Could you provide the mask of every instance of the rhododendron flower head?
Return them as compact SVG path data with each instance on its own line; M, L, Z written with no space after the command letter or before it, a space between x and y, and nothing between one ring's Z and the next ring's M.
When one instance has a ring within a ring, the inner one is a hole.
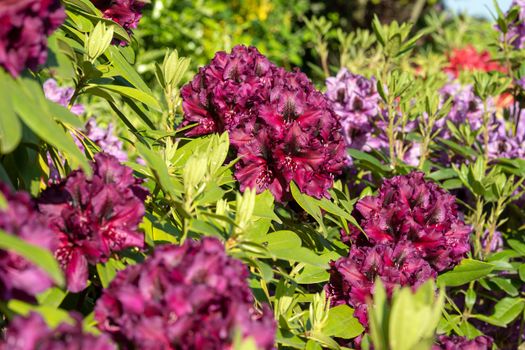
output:
M137 28L139 22L142 16L142 11L145 5L145 1L141 0L91 0L92 3L102 12L104 17L114 21L121 26L131 35L133 31L132 30ZM126 43L120 43L124 45Z
M2 67L14 77L18 76L25 68L36 69L39 65L44 64L47 58L47 37L57 29L61 25L65 18L65 14L64 9L59 0L2 0L0 3L0 67Z
M384 181L376 196L368 196L360 199L356 205L356 209L362 217L360 223L371 244L410 241L437 272L452 268L461 261L469 250L469 237L471 230L459 216L455 202L455 197L444 190L434 183L424 179L424 174L420 172L413 172L407 175L400 175Z
M58 242L53 233L47 226L46 222L39 215L28 193L11 191L5 184L0 183L0 194L5 200L5 207L0 208L0 229L7 233L23 240L30 244L52 251L56 248ZM6 301L13 298L29 301L33 301L36 294L44 291L53 285L51 278L40 268L13 252L0 249L0 300Z
M228 256L221 242L215 238L208 237L198 241L187 240L182 246L168 245L160 246L142 263L130 266L119 272L97 302L95 309L95 317L101 330L109 334L127 349L232 349L233 336L238 332L244 337L253 337L259 349L272 349L274 344L275 322L269 308L265 307L261 313L254 308L254 299L247 283L248 270L241 262Z
M144 235L137 230L145 212L144 201L148 191L139 185L141 181L133 177L131 169L120 164L114 157L99 152L94 158L92 179L88 179L83 171L74 171L65 180L51 186L43 192L38 202L40 211L48 220L60 243L55 255L65 271L69 290L75 292L83 290L87 286L88 272L88 265L107 261L111 254L132 247L144 247Z
M259 192L269 188L279 202L291 199L289 184L293 180L302 192L318 198L328 195L327 191L332 185L334 176L340 174L345 164L344 142L340 130L340 123L325 97L317 91L305 75L297 70L289 72L271 63L253 47L236 46L230 54L219 51L208 66L202 68L192 81L181 89L185 117L183 126L198 123L195 127L187 132L187 136L197 136L217 132L229 131L232 146L240 160L235 167L235 176L239 180L241 189L254 188Z
M0 343L0 350L78 350L82 349L97 350L117 350L117 346L113 343L109 337L103 334L96 336L83 330L81 314L70 314L74 320L74 324L70 324L66 322L62 322L54 329L50 329L41 316L35 312L31 312L27 317L17 316L12 320L7 328L4 338Z

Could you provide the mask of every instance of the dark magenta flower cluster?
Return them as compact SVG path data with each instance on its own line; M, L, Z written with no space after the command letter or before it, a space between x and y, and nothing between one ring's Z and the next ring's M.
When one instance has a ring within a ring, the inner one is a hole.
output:
M137 28L139 22L142 16L142 11L146 2L142 0L90 0L102 13L105 18L112 20L121 26L131 35L133 29ZM123 45L126 43L120 43Z
M207 237L198 242L189 240L180 246L170 245L157 247L151 256L142 263L130 266L119 272L97 302L94 315L102 331L108 333L126 349L230 349L235 332L239 332L242 337L252 336L260 349L272 349L274 343L275 323L271 311L266 306L261 313L254 308L254 299L247 284L248 270L241 262L228 256L221 242L215 238Z
M235 174L240 183L241 189L254 188L259 192L269 189L280 202L291 199L289 185L293 180L303 193L319 198L327 195L327 190L332 186L334 176L340 174L346 162L345 150L339 120L331 108L325 96L315 89L313 85L305 75L297 70L290 72L274 65L254 47L236 46L230 54L219 51L208 66L202 68L192 81L181 89L185 117L183 126L197 124L194 128L187 132L187 136L197 136L211 133L229 131L231 142L240 160L236 165Z
M27 317L17 316L11 321L0 344L0 350L77 350L81 349L98 350L117 350L117 346L113 343L109 337L103 334L96 336L82 330L82 317L78 314L71 315L74 320L74 324L70 324L66 322L62 322L54 329L50 329L41 316L37 312L32 312Z
M6 185L0 182L0 194L5 200L5 207L0 208L0 229L29 243L51 251L56 248L58 242L46 223L36 210L35 205L28 193L11 191ZM5 301L13 298L32 301L37 294L52 286L52 281L48 275L38 267L15 253L0 249L0 299Z
M65 18L65 14L64 9L59 0L2 0L0 4L0 66L14 77L18 76L25 68L35 69L46 61L47 57L47 37L61 25Z
M331 275L329 283L326 287L332 305L347 304L355 308L355 315L366 327L367 321L365 298L370 295L375 280L378 276L384 283L389 294L396 285L409 285L415 288L430 278L435 278L439 272L452 268L461 261L470 248L469 237L471 230L459 217L454 197L433 183L425 180L423 173L414 172L407 175L397 176L384 181L376 196L363 197L356 205L357 215L366 237L353 226L350 236L344 236L343 240L352 244L349 255L331 263Z
M486 336L479 336L475 338L470 340L465 337L459 336L451 336L441 335L437 337L437 342L432 348L432 350L488 350L492 349L493 342L491 338Z
M93 164L93 175L90 179L80 170L74 171L64 180L47 188L38 199L39 210L45 216L60 242L55 254L66 274L68 289L73 292L78 292L86 288L88 277L88 265L107 261L111 254L132 247L143 248L144 238L137 228L145 212L144 201L148 193L140 184L141 181L133 177L131 169L120 164L116 158L99 152L95 157Z

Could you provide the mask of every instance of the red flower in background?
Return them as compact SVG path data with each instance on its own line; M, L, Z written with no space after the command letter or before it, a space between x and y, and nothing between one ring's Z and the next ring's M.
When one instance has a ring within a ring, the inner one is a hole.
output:
M497 62L492 59L489 52L485 50L479 53L472 45L469 45L460 49L456 48L446 55L448 56L449 64L444 70L455 78L457 78L461 71L481 71L488 72L493 71L506 72L506 69Z

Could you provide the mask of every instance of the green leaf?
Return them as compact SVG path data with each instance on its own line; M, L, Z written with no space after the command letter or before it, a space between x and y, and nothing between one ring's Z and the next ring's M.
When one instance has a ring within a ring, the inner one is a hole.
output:
M520 278L524 283L525 281L525 264L521 264L518 269L519 274Z
M357 319L353 316L354 310L347 305L343 304L329 309L327 322L322 330L325 335L335 337L346 339L354 338L363 332L364 328Z
M10 77L0 69L0 79L2 82L0 85L0 109L1 113L0 122L0 153L4 154L9 153L14 150L20 141L22 136L22 129L19 121L12 104L12 94L17 92L13 90L15 87Z
M23 257L27 260L33 263L44 270L53 280L57 285L62 286L64 285L64 277L61 268L51 252L43 248L28 243L24 240L10 234L0 229L0 248L13 252Z
M105 89L136 100L141 102L148 106L149 106L157 110L161 109L160 105L157 99L151 95L145 92L132 87L117 85L111 85L90 85L92 86L96 86L100 88Z
M17 113L23 121L35 134L48 143L55 147L65 155L71 157L89 176L91 173L91 168L85 157L80 151L72 139L71 135L65 133L63 129L54 121L48 106L47 100L44 96L42 90L37 83L28 79L19 79L20 93L14 94L14 106Z
M506 242L513 248L513 250L520 254L520 256L525 256L525 244L520 242L516 240L511 239Z
M498 301L494 308L494 314L488 317L484 315L473 315L471 316L496 326L504 327L511 322L520 315L523 310L525 306L525 300L521 298L511 298L507 297L502 299Z
M306 248L301 246L301 239L294 232L285 230L274 232L267 235L267 250L276 258L304 263L324 268L329 268L325 258L319 256L312 251Z
M318 200L302 193L294 182L290 182L290 189L293 197L296 201L308 214L312 216L325 232L326 232L320 207Z
M509 279L506 279L498 277L493 278L489 280L494 283L501 289L511 296L517 296L519 293L518 289L513 285Z
M25 302L13 299L8 304L8 308L18 314L26 316L32 311L39 313L50 327L53 328L64 322L71 324L74 324L74 321L71 317L67 311L58 308L53 306L41 305L34 305L26 303Z
M136 146L139 153L144 159L149 167L154 173L161 187L169 194L174 198L176 198L182 195L182 191L181 191L176 187L171 178L166 165L162 158L150 149L144 145L139 143Z
M76 115L66 108L58 104L48 100L48 105L51 113L54 118L55 119L63 123L74 127L78 129L83 129L84 125L80 118Z
M476 260L470 259L464 259L461 263L452 270L438 277L437 282L438 286L459 286L488 275L494 268L494 265L484 262Z
M349 148L347 152L353 159L358 160L364 164L362 165L368 165L368 167L381 173L387 173L391 170L386 165L382 164L379 160L368 153L360 151L355 149Z
M107 52L110 52L107 55L108 58L119 71L124 78L133 85L137 88L149 94L153 93L142 79L135 69L128 63L121 53L117 47L111 46Z

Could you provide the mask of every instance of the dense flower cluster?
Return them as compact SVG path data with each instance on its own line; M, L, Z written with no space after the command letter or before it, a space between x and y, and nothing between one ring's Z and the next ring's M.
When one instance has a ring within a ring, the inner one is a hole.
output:
M107 336L102 334L98 336L84 332L82 328L81 316L76 314L71 314L75 321L73 325L66 322L61 323L54 329L50 329L43 319L39 314L32 312L27 317L17 316L11 322L5 333L4 340L0 341L0 350L33 350L37 349L48 350L77 350L81 349L98 350L117 350L117 348Z
M525 46L525 0L512 0L511 7L517 6L519 8L518 15L514 22L508 26L508 31L506 35L506 40L517 49L523 49Z
M324 95L317 91L305 75L299 71L289 72L273 64L253 47L236 46L230 54L219 51L208 66L202 68L192 81L181 89L185 119L183 125L199 124L186 134L196 136L225 131L230 132L231 142L241 160L236 165L235 177L239 180L242 190L249 187L256 188L259 193L268 188L279 201L290 200L289 183L293 180L302 192L318 198L327 195L327 191L332 185L334 176L340 173L345 164L344 142L340 130L340 123Z
M0 66L2 67L14 77L18 76L24 68L36 69L38 65L45 63L47 56L47 37L61 25L65 18L65 12L59 0L5 0L0 2Z
M377 244L373 246L352 246L348 256L331 263L331 275L330 282L325 289L330 297L332 305L349 304L355 308L354 316L364 325L368 325L366 298L371 295L376 277L380 277L390 297L395 287L408 285L416 288L430 278L436 278L436 271L422 258L420 253L412 243L406 241L396 244Z
M368 79L360 75L352 73L343 68L336 76L327 78L326 83L327 88L326 95L334 111L340 118L344 138L347 148L357 149L367 152L374 150L388 151L389 145L388 137L386 131L388 124L379 105L381 100L376 88L376 82L374 78ZM420 152L419 144L415 142L410 144L403 157L406 163L414 166L418 164ZM417 126L415 122L409 122L401 131L408 133L414 131Z
M437 337L437 342L432 348L432 350L488 350L492 349L492 345L493 343L492 339L486 336L479 336L471 340L467 339L466 337L456 336L451 336L441 335Z
M92 3L102 12L104 17L114 21L120 25L130 34L132 34L132 29L136 29L142 16L142 11L146 2L143 0L91 0Z
M454 197L433 183L425 181L423 173L415 172L408 175L394 177L384 181L377 196L364 197L356 203L357 214L360 218L360 225L366 233L366 237L353 227L350 237L343 237L345 241L353 243L348 256L331 263L330 281L326 288L333 305L347 303L356 309L356 315L363 324L367 325L365 298L370 295L371 289L376 277L381 278L390 294L395 285L407 285L416 287L430 278L436 277L437 273L453 267L464 257L469 248L469 239L470 229L458 216Z
M505 68L491 58L489 52L485 50L479 53L473 46L469 45L460 49L453 49L448 55L448 66L443 70L456 79L462 71L485 71L483 72L496 71L505 72Z
M140 184L139 180L133 177L131 169L120 164L114 157L100 153L95 156L93 167L93 176L89 180L82 171L74 171L65 180L51 186L43 192L38 201L39 210L48 220L60 242L55 255L65 272L69 291L77 292L83 290L86 286L88 278L88 265L106 261L112 253L131 247L143 247L145 237L137 230L145 211L144 202L147 192Z
M13 192L4 184L0 182L0 195L4 197L7 206L0 208L0 229L29 243L51 251L55 250L57 243L53 234L39 215L28 193L22 192ZM52 286L52 279L41 269L15 253L0 249L0 300L7 300L14 298L32 301L34 296Z
M103 331L109 333L128 349L231 349L233 333L240 331L243 337L252 336L260 349L273 349L275 325L272 313L266 307L262 314L253 307L254 299L247 284L248 271L240 261L228 257L221 242L214 238L204 238L199 242L187 241L181 246L170 245L157 247L153 254L141 264L130 266L125 270L119 272L98 301L95 310L95 318Z
M510 116L509 121L507 121L501 116L493 115L491 119L488 148L488 155L490 159L501 158L521 158L521 159L525 158L525 110L519 108L517 104L508 109Z

